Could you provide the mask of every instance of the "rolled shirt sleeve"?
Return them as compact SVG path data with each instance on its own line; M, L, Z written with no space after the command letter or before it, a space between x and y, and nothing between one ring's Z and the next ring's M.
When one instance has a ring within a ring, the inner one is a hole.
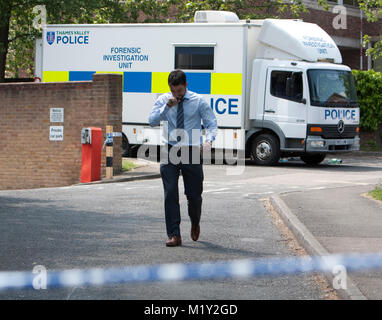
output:
M164 95L160 96L155 103L149 117L149 122L150 126L154 127L155 126L159 126L161 121L166 119L166 115L169 109L167 105L168 97L165 93Z

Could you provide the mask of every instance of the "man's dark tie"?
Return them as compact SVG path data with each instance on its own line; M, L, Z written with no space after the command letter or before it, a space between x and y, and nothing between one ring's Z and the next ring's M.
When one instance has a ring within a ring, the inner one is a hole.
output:
M178 104L177 115L177 129L181 129L181 132L178 133L177 140L178 142L182 140L183 138L184 120L183 102L183 98Z
M177 116L177 128L180 129L184 129L184 120L183 103L183 99L178 103Z

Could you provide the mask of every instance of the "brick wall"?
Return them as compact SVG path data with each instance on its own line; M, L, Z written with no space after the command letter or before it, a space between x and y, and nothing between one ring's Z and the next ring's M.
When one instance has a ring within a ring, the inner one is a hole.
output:
M80 183L82 154L81 131L82 127L100 127L103 131L103 141L105 137L105 131L106 125L112 125L115 132L122 132L122 76L118 74L95 74L92 81L52 83L24 83L0 84L0 189L15 189L62 186ZM122 166L121 138L115 138L113 159L114 173L120 172ZM50 141L49 136L50 126L64 126L64 141ZM64 123L50 123L50 108L64 108ZM104 148L102 155L102 166L101 177L105 176L106 157Z
M340 48L341 53L343 62L341 63L348 66L353 69L359 70L360 68L360 50L358 49ZM367 58L364 54L363 61L363 69L366 70L367 68Z
M332 36L344 37L356 39L360 39L361 23L360 17L356 17L348 14L346 19L347 25L347 29L335 29L333 26L333 20L338 14L326 11L319 10L309 9L309 13L303 13L299 18L303 19L305 22L309 22L317 24ZM372 36L378 36L381 32L381 22L373 23L367 22L365 16L362 22L362 27L363 33Z

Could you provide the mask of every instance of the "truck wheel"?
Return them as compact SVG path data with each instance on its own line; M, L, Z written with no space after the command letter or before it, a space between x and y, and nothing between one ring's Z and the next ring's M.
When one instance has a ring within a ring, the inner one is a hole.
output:
M134 153L132 149L132 144L131 146L128 140L124 134L122 137L122 157L134 157Z
M128 140L125 135L122 135L122 157L128 157L128 153L129 145Z
M280 156L280 148L278 139L274 135L270 134L261 134L255 138L252 144L251 155L252 160L258 165L274 165L278 163Z
M326 155L327 154L323 154L319 153L320 154L309 154L301 156L301 160L303 161L307 164L312 165L317 165L323 161L325 159Z

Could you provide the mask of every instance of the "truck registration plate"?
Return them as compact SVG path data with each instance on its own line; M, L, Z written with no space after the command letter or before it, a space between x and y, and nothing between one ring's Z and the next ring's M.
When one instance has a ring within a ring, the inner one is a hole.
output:
M340 140L336 140L335 143L337 145L346 145L347 144L347 140L345 139L338 139Z

